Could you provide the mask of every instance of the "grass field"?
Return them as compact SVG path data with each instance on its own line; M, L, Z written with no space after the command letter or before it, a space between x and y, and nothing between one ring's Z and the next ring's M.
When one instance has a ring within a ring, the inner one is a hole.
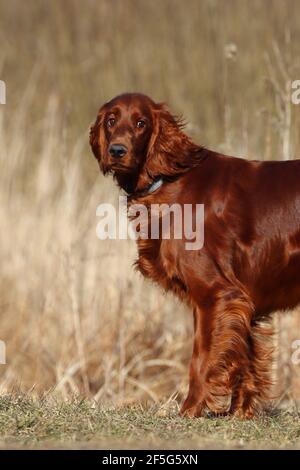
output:
M166 404L125 406L119 408L97 405L91 401L75 399L64 402L47 398L40 400L23 397L4 396L0 400L0 447L17 448L106 448L115 449L119 448L192 449L245 449L250 448L263 449L277 448L281 449L300 448L300 416L296 410L283 411L263 416L253 421L243 421L231 418L215 418L183 419L178 416L178 407L176 402L170 402Z
M85 0L0 0L0 79L5 81L7 92L6 105L0 105L0 338L6 345L6 365L0 365L1 418L0 427L3 445L35 446L48 441L104 445L110 441L160 445L179 436L171 445L246 445L297 445L299 416L287 412L251 423L228 420L182 421L176 416L154 416L161 403L176 398L178 404L187 392L189 362L191 353L192 317L187 309L140 277L132 268L137 251L132 240L99 241L96 236L96 207L103 202L116 202L119 193L110 180L101 176L88 144L89 128L100 105L115 95L127 91L139 91L150 95L154 100L167 102L174 113L185 115L188 132L196 142L221 151L254 159L292 159L300 155L300 107L293 106L290 99L291 80L300 79L299 0ZM292 312L275 321L278 334L276 338L280 382L279 403L288 398L292 404L300 397L300 367L291 363L291 343L300 336L300 316ZM78 403L76 395L99 403L95 409L89 401ZM28 399L6 398L16 390ZM47 393L50 401L33 401ZM138 405L147 401L149 405L144 410Z

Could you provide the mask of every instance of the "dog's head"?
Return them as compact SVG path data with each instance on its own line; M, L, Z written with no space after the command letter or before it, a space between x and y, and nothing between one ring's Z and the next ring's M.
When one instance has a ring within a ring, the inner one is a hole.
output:
M146 187L157 177L168 173L172 167L171 159L176 160L176 149L179 155L183 142L190 142L186 136L181 131L181 124L177 118L171 115L164 104L154 102L148 97L142 94L130 93L118 96L102 106L96 120L90 131L90 142L93 152L99 163L101 171L105 174L111 172L117 180L118 184L129 193Z

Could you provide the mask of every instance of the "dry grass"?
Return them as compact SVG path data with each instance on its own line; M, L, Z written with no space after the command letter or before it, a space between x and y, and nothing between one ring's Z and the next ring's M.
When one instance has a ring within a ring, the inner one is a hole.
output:
M118 193L110 181L100 176L88 146L88 128L100 104L119 92L137 90L169 103L175 112L183 112L188 122L188 131L198 141L211 147L253 158L293 158L299 151L299 112L286 99L288 82L300 76L298 19L300 8L298 1L222 1L138 0L36 1L0 0L0 77L7 84L7 104L0 107L0 247L1 267L0 338L7 343L7 366L0 366L1 392L19 390L36 395L50 390L65 398L78 394L118 404L147 400L154 402L175 396L180 400L187 388L187 366L190 352L191 318L180 305L141 279L131 268L135 253L135 244L131 241L100 242L96 237L96 207L101 202L116 201ZM297 394L299 373L296 367L291 376L289 355L284 359L291 396ZM289 319L287 327L293 326L293 338L299 337L297 320ZM291 339L282 339L283 351L288 351Z

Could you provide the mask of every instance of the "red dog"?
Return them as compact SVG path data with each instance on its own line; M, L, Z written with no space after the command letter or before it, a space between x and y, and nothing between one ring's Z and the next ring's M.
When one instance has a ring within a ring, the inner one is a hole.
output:
M142 202L148 206L153 203L205 204L205 231L204 246L199 251L186 251L183 239L158 239L138 240L139 257L137 265L142 274L172 291L193 308L195 337L190 372L189 392L181 411L191 416L201 416L206 409L216 413L233 413L246 418L252 417L268 397L270 386L271 349L269 343L271 330L262 324L273 311L295 307L300 301L300 161L260 162L225 156L196 145L183 133L181 123L162 105L141 94L125 94L115 98L101 108L90 135L90 143L103 173L112 172L119 186L127 192L131 201Z

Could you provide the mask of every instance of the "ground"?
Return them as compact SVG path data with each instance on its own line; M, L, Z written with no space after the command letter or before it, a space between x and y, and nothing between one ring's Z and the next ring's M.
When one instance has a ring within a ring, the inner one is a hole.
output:
M300 413L296 411L280 411L261 416L256 420L244 421L234 418L204 418L192 419L179 417L176 404L140 406L135 405L117 408L104 407L87 400L76 399L66 402L53 399L33 399L23 396L19 397L5 396L0 398L0 447L6 448L157 448L189 449L252 448L300 448Z

